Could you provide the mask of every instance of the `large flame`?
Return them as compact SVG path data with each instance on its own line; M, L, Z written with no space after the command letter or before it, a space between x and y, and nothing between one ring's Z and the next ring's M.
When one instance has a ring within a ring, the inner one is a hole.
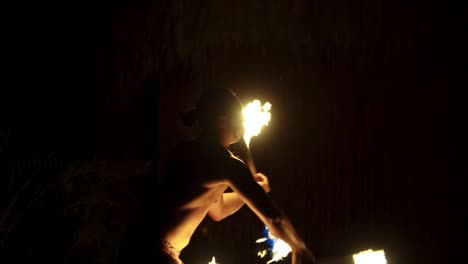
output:
M254 100L254 101L246 105L243 111L244 120L243 124L244 128L244 139L248 147L249 146L251 138L260 134L262 127L268 124L271 118L271 113L269 112L271 108L271 103L267 102L262 106L260 100Z
M217 263L214 256L213 256L212 260L207 264L220 264L218 263Z
M370 250L363 251L353 255L353 259L355 264L386 264L387 262L384 250L373 251L372 249L368 249Z
M265 226L265 229L266 237L258 239L255 243L261 243L266 241L270 242L271 246L271 256L272 258L266 263L268 264L272 262L277 262L288 256L288 255L292 250L290 246L285 242L281 239L277 238L270 233L267 226ZM265 250L258 252L258 257L259 255L262 259L266 254L266 250Z

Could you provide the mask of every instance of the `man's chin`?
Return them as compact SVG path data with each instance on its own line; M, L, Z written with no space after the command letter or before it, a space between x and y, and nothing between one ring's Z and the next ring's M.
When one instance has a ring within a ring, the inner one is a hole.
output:
M237 137L239 138L234 138L232 139L230 144L234 144L240 142L240 141L242 137Z

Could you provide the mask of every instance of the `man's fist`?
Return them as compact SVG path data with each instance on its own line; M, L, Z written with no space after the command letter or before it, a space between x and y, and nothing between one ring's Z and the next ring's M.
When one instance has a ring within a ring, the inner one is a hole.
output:
M269 193L271 190L269 183L268 177L261 173L257 173L255 177L256 182L265 190L265 192Z

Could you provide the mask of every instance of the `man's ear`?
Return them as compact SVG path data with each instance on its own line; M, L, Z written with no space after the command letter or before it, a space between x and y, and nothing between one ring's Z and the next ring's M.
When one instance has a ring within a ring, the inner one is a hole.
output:
M228 120L227 116L223 115L219 117L218 122L218 128L224 129L228 127Z

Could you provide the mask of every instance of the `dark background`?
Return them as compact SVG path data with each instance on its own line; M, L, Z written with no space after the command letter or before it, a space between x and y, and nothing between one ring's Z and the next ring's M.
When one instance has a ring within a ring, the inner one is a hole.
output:
M407 1L179 1L121 1L103 2L73 1L62 4L43 2L6 9L4 44L6 76L2 85L2 104L0 138L0 168L2 263L21 263L43 261L50 263L114 263L127 224L141 203L140 190L143 177L159 177L158 169L173 147L194 132L181 129L177 122L178 116L195 103L198 95L207 86L232 86L245 103L256 98L272 103L272 121L259 138L253 139L252 149L258 168L270 177L273 198L283 207L309 246L319 258L347 255L369 248L385 249L391 263L448 263L463 258L466 230L463 178L467 175L466 161L465 98L460 92L467 87L464 79L464 9L443 2ZM187 264L207 263L214 254L220 263L255 263L257 246L254 241L262 236L262 225L248 209L243 208L238 214L218 224L206 218L181 256Z

